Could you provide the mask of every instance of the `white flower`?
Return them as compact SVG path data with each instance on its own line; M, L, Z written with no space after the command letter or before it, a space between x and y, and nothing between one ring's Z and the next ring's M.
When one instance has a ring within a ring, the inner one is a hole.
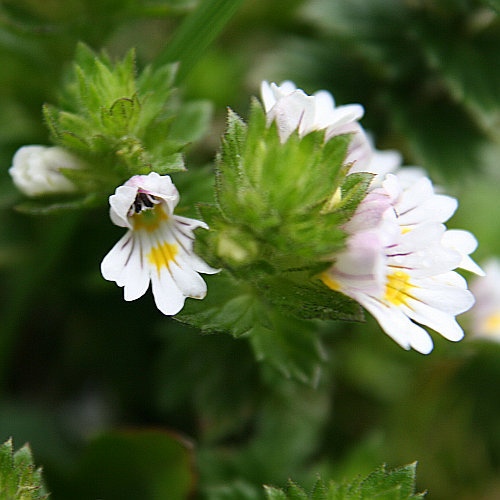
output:
M363 172L375 174L377 178L371 185L378 185L387 173L393 173L399 170L402 165L402 156L398 151L392 150L388 150L382 151L375 148L372 137L362 130L351 139L350 149L350 157L349 154L346 163L351 163L349 174Z
M336 107L335 102L331 94L324 90L317 92L312 96L307 95L301 90L296 88L292 82L286 81L279 86L274 83L269 84L266 80L261 83L261 95L267 117L268 126L275 120L281 142L284 143L294 131L298 129L298 135L302 137L313 131L326 129L326 140L336 135L361 132L361 128L357 122L364 114L364 108L358 104L347 105Z
M47 194L66 193L74 192L76 189L75 185L60 171L61 168L66 169L78 169L83 167L83 162L77 157L65 150L59 147L51 147L35 145L21 147L16 153L13 158L13 164L8 171L12 177L14 183L22 192L28 196L38 196Z
M476 303L469 313L470 327L470 332L473 337L488 339L500 342L500 262L496 257L486 262L484 268L487 276L477 278L471 283L471 288L476 298Z
M353 217L344 227L348 235L346 248L336 258L335 264L320 277L332 289L342 292L357 301L373 315L387 334L406 349L413 348L422 353L429 353L433 347L432 339L424 328L416 323L432 328L449 340L456 341L463 339L463 331L456 321L455 316L468 310L474 303L473 295L467 288L467 283L454 269L464 267L482 272L473 262L468 255L476 246L475 238L467 231L447 231L443 223L449 219L457 208L457 201L453 198L435 193L431 181L425 177L419 177L410 186L404 186L396 175L388 174L380 187L372 190L359 205Z
M172 214L179 200L179 194L170 177L153 172L147 175L138 175L131 178L123 185L117 188L114 195L110 196L110 217L114 224L129 229L105 257L101 265L101 271L105 279L116 282L120 287L124 287L124 299L131 302L145 294L151 281L154 300L159 310L166 315L176 315L183 307L186 297L202 299L206 294L206 284L198 273L212 274L218 272L209 266L193 252L194 229L201 227L209 229L204 222Z

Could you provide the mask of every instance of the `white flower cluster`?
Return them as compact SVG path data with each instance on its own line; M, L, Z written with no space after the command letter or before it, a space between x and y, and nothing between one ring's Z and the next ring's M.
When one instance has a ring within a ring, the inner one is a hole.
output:
M363 114L363 107L356 105L335 107L333 99L325 90L309 97L290 82L286 82L280 86L263 82L261 91L268 122L276 121L281 141L285 141L296 129L301 136L315 130L325 130L325 141L336 135L348 133L354 134L346 160L350 167L350 173L365 172L376 174L370 190L344 228L348 236L345 250L332 257L333 266L321 275L322 281L333 290L341 292L357 301L373 315L388 335L406 349L412 348L422 353L429 353L433 348L431 336L419 324L431 328L451 341L462 340L464 333L454 317L472 308L474 298L464 278L454 271L457 267L480 274L484 273L469 257L478 244L471 232L447 229L444 224L454 213L458 204L455 198L435 193L431 182L421 169L401 167L401 157L396 151L380 152L375 150L367 135L357 121Z

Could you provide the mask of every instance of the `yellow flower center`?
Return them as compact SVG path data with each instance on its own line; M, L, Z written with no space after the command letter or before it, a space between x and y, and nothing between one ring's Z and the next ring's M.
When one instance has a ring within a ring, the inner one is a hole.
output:
M139 213L132 214L133 224L134 230L138 230L143 229L149 232L155 231L159 226L161 222L168 219L168 216L163 209L162 205L159 203L155 204L153 208L143 210Z
M408 298L413 298L410 292L411 288L416 287L409 282L410 276L406 273L401 271L397 271L392 274L387 276L386 291L385 290L384 300L396 306L407 305Z
M489 334L495 334L499 332L500 332L500 312L497 312L492 314L485 318L483 325L484 333Z
M175 261L175 257L178 253L178 245L165 242L157 247L153 247L149 254L147 255L148 261L156 267L158 272L159 273L163 266L169 268L170 262Z

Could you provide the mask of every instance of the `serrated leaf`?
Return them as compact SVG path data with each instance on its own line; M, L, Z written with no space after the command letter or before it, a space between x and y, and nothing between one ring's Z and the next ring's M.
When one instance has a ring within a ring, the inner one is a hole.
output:
M237 337L250 331L254 323L255 308L257 303L251 289L245 289L240 285L225 272L205 278L209 291L206 298L202 301L188 301L180 314L176 315L175 319L199 328L203 332L209 333L224 332Z
M358 205L365 196L368 189L373 178L373 174L363 173L355 173L347 176L344 181L341 188L342 190L342 199L338 206L344 215L349 216L354 212Z
M5 493L10 492L11 495L16 490L18 481L16 476L13 472L14 467L12 438L8 440L0 446L0 491Z
M312 493L308 495L299 487L291 482L286 492L272 488L265 488L268 499L301 500L422 500L426 493L415 494L415 482L416 462L403 467L388 471L385 466L381 466L365 478L356 478L351 483L345 482L340 484L330 481L327 485L319 478Z
M292 314L299 318L306 319L322 319L354 321L364 321L363 311L359 304L340 293L334 292L325 286L308 271L292 271L287 274L262 280L259 285L268 300L284 313Z
M79 210L83 208L91 208L101 205L106 198L104 195L96 193L91 193L82 197L70 199L60 199L56 202L51 198L42 198L38 200L32 200L26 201L15 206L16 210L22 213L33 215L44 215L55 214L68 211L69 210Z
M287 491L287 495L289 499L290 500L308 500L308 496L304 490L298 485L292 481L290 479L289 481L289 485Z
M175 319L196 327L207 333L225 332L237 337L244 335L247 336L258 360L266 362L287 378L291 377L305 383L314 384L319 374L320 365L324 360L325 356L314 324L285 316L261 299L256 290L230 277L228 273L223 272L218 275L206 277L209 292L203 301L188 301L182 311Z
M12 440L11 438L0 446L0 497L3 500L42 500L49 497L45 492L42 483L41 470L35 468L31 451L27 443L14 454Z
M322 479L319 476L314 486L311 497L311 500L327 500L327 496L328 494L326 486Z
M184 116L184 108L177 100L173 106L170 98L176 64L159 65L155 71L149 66L140 77L136 77L134 50L130 51L123 59L113 63L105 53L98 56L81 43L77 49L73 74L62 91L61 109L45 105L44 115L54 141L59 145L80 155L96 166L88 170L98 188L108 190L111 184L115 186L135 174L147 174L153 169L163 175L185 169L181 152L186 148L187 142L171 135L171 127L176 119L173 115ZM191 129L190 141L199 137L208 119L208 109L206 105L193 106L186 108L187 120L197 120L197 126ZM112 184L105 181L111 177L115 178Z
M264 489L266 494L266 498L269 500L287 500L287 496L283 490L276 488L268 486L264 486Z

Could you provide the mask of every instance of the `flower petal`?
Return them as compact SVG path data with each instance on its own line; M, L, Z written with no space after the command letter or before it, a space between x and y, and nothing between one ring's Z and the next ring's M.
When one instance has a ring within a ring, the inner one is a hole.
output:
M427 354L431 352L433 348L433 343L431 338L427 331L414 323L399 309L388 306L369 297L361 297L359 301L375 318L386 333L404 348L408 349L412 348L423 354Z
M149 249L149 245L145 242L145 235L143 232L139 232L134 235L136 245L130 256L129 262L127 262L124 279L124 301L132 301L144 295L149 287L150 279L150 268L148 264L145 260L145 256Z
M474 273L480 276L484 276L485 272L468 256L475 251L478 245L476 238L470 232L463 230L448 230L443 234L442 241L443 245L456 250L461 254L462 260L458 267Z
M129 258L133 248L133 236L131 232L127 232L113 247L104 258L101 264L101 273L106 280L118 282L118 281Z
M456 321L454 316L430 306L422 302L416 301L410 301L409 308L405 308L405 311L409 317L421 324L431 328L450 341L459 341L464 337L464 333L461 327Z
M170 267L170 272L174 281L181 292L187 297L201 299L205 297L207 290L206 283L198 273L192 269L179 257Z
M109 197L110 211L110 218L115 225L122 227L133 228L128 218L128 214L137 194L137 188L124 185L117 188L114 194Z
M166 315L175 315L182 309L186 298L175 282L169 271L165 266L159 270L152 272L151 278L153 295L156 305L161 312Z

